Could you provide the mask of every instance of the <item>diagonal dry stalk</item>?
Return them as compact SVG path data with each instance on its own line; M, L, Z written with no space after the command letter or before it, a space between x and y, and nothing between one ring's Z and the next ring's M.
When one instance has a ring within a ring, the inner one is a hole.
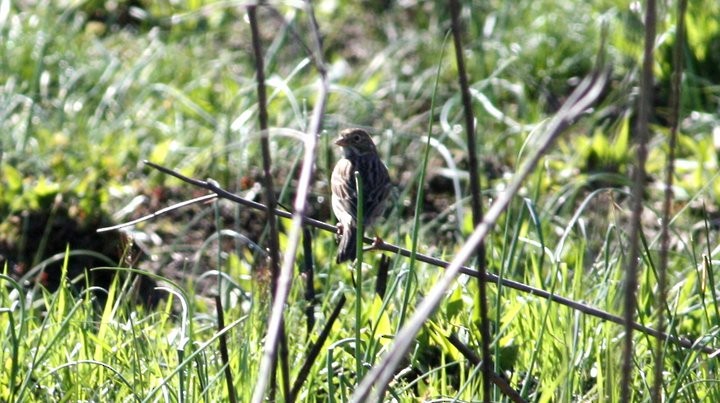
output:
M384 359L367 374L353 395L351 401L355 402L374 401L380 400L398 367L414 342L418 333L427 319L431 316L443 298L447 290L460 272L464 264L475 252L477 247L487 235L522 185L525 179L532 172L539 161L546 153L555 139L598 99L607 78L607 74L597 74L585 79L571 95L545 129L544 135L538 142L534 151L529 157L526 163L522 166L506 189L489 208L488 212L447 268L443 276L427 295L417 308L413 316L397 334Z

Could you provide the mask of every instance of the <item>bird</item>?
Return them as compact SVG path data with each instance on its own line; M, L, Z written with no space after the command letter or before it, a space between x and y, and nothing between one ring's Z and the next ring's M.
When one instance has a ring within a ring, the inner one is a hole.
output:
M357 213L358 197L355 176L357 170L362 181L364 201L363 208L363 228L369 227L379 218L383 215L392 186L388 170L378 154L376 146L368 132L359 128L349 128L341 131L335 144L342 148L343 156L335 165L331 177L332 207L338 222L339 246L336 260L338 264L355 258L356 254L357 230Z

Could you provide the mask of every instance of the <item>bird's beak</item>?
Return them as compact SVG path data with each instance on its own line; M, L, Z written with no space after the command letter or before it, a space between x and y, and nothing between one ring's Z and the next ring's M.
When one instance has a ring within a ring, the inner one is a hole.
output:
M342 137L339 137L335 142L336 145L343 147L347 145L348 144L346 139Z

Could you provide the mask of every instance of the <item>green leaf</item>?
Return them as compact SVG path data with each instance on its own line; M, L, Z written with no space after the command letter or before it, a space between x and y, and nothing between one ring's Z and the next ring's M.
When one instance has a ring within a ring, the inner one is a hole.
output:
M4 186L3 187L9 191L16 192L22 189L22 176L20 172L11 166L3 163L2 169Z
M173 147L173 140L167 140L157 144L149 155L148 160L155 163L159 164L163 164L166 160L170 152Z
M457 286L450 295L446 304L446 308L445 309L449 319L451 320L455 318L463 312L464 308L464 304L462 298L462 287Z

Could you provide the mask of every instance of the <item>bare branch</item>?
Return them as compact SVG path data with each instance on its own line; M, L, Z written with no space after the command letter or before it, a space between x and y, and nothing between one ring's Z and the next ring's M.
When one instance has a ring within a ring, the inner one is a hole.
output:
M632 325L637 304L636 295L638 284L638 270L640 254L639 240L641 228L641 216L643 209L643 195L645 188L645 164L647 157L647 143L649 136L649 116L652 103L653 67L653 52L656 30L656 5L655 0L648 0L646 4L645 27L645 44L643 65L638 103L637 133L637 163L634 170L632 190L632 211L630 221L630 248L629 259L626 271L624 313L626 331L624 336L621 389L621 401L626 402L630 401L631 395L630 385L633 356L633 329Z
M292 399L288 401L292 402L295 400L299 392L309 373L312 366L325 343L335 322L339 316L346 301L346 298L343 294L332 312L317 339L310 349L302 367L301 368L293 385L292 394L291 393Z
M268 326L264 349L264 354L260 364L259 374L252 398L252 402L260 403L264 400L268 377L262 376L271 370L273 357L276 353L277 340L280 336L284 307L290 288L296 253L300 238L305 217L306 203L311 179L313 174L316 140L321 128L329 86L323 61L321 41L311 2L307 1L306 6L306 11L310 17L312 34L316 45L315 52L316 67L321 77L319 84L317 100L313 110L307 134L304 139L304 156L294 204L294 214L288 237L288 242L284 256Z
M463 104L467 138L471 199L473 225L477 226L483 219L482 203L479 172L480 174L476 145L474 118L471 95L463 55L463 49L461 37L460 18L461 7L458 0L451 0L449 4L451 12L451 26L455 48L456 61L458 70L458 76ZM479 242L477 249L477 259L480 276L478 283L479 292L477 296L479 308L481 341L483 385L483 397L485 401L491 401L491 391L490 386L493 373L490 352L490 325L488 319L487 292L485 283L483 279L486 273L486 257L484 242Z
M268 207L267 212L267 220L269 231L268 241L271 273L271 291L274 300L280 272L279 261L279 241L276 218L274 212L277 203L275 193L272 172L272 162L269 141L267 133L268 127L267 97L266 95L264 58L260 42L260 37L257 18L257 6L251 5L246 8L251 29L251 37L255 64L258 104L258 116L260 129L263 134L261 138L261 149L263 165L263 178L265 203ZM281 368L283 375L283 393L286 399L289 398L290 391L289 378L289 369L287 353L287 342L283 332L279 340L281 344L280 350L286 353L281 355ZM272 381L272 394L274 394L276 374L277 354L271 357L272 362L269 376ZM269 374L260 373L259 377L265 377ZM281 317L280 329L284 328Z
M514 402L519 403L526 402L519 393L510 386L506 379L496 373L491 369L488 381L498 386L502 393L509 397ZM451 334L446 337L451 344L463 354L463 356L476 366L482 365L482 360L466 345L454 334Z
M168 213L172 211L192 204L205 202L216 199L218 194L209 194L175 204L157 211L153 213L131 221L113 226L100 228L95 231L98 233L107 232L135 225L139 223L153 219Z
M552 301L592 316L618 324L624 324L624 319L597 308L551 293L547 291L505 278L501 278L495 274L486 272L485 281L506 287ZM223 198L254 209L265 211L267 207L262 204L246 199L220 188L218 184L212 180L204 181L188 178L175 171L153 163L144 161L149 166L194 186L206 189L213 192L210 196ZM717 348L710 347L697 340L669 335L638 323L634 321L633 329L684 348L697 350L710 354L720 352ZM393 253L410 258L412 251L386 242L377 242L374 238L364 237L365 244L372 244L374 249ZM450 266L450 262L420 253L416 253L416 259L421 262L439 267L446 268ZM334 233L338 228L333 225L304 216L303 223L318 229ZM478 271L467 266L461 266L458 272L476 278L481 278ZM275 210L276 216L292 220L293 215L287 211Z
M682 54L684 47L685 15L688 0L679 0L678 5L675 43L673 49L673 66L674 70L672 75L670 107L671 111L670 124L670 135L668 149L667 164L665 174L665 188L662 212L661 231L661 245L658 272L658 294L656 304L657 316L657 329L660 333L665 331L665 309L667 297L667 270L669 246L670 242L669 227L673 196L672 187L673 183L675 156L680 109L681 78L683 69L683 59ZM655 364L652 391L652 401L662 401L662 391L664 363L664 341L659 339L655 347L654 356Z
M225 369L224 370L227 388L228 388L229 400L232 403L236 403L237 399L231 368L229 362L229 357L227 345L227 336L225 332L221 333L225 327L224 318L224 314L221 297L217 294L214 299L215 299L217 322L217 330L220 335L219 340L221 360Z
M315 323L315 317L316 301L314 285L315 284L314 279L315 264L313 254L313 242L312 231L307 226L303 228L303 236L302 240L303 250L303 263L301 267L301 271L304 277L305 291L304 295L307 305L305 312L307 323L307 334L310 335Z

